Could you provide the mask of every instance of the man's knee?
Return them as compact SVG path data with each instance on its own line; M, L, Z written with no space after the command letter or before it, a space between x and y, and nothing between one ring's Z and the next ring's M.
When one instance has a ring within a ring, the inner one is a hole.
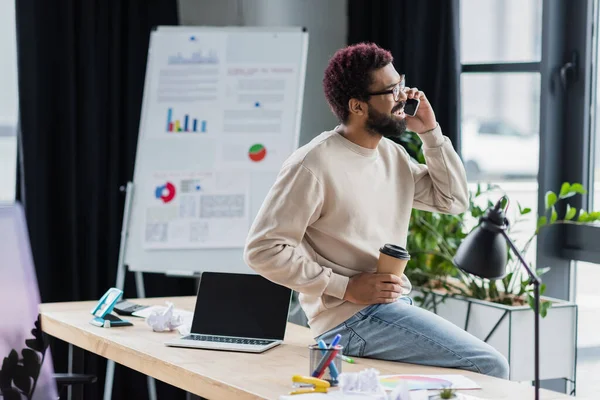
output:
M479 366L482 374L504 379L509 379L510 366L506 358L496 350L491 348L485 355L482 359Z

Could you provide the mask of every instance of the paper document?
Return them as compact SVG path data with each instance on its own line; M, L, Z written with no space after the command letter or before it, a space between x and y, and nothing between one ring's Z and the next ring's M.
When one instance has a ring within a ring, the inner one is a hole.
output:
M410 390L437 390L446 388L461 389L480 389L480 386L470 379L462 375L457 375L451 374L445 375L423 375L404 374L400 375L383 375L379 377L380 385L386 390L391 391L401 382L407 384Z
M301 400L387 400L386 397L374 395L354 393L350 393L344 394L341 390L337 389L338 390L331 390L327 393L318 393L302 394L300 398L298 395L292 395L280 396L279 400ZM419 391L414 391L410 392L410 398L400 400L429 400L429 396L427 390L423 390Z
M208 171L206 172L175 172L155 173L152 193L143 194L150 197L145 214L144 248L149 249L230 248L243 247L249 228L249 175L242 171L220 172Z
M132 315L138 317L144 318L148 318L155 310L161 312L166 310L167 306L151 306L134 312L133 311ZM173 311L173 315L181 315L184 319L193 317L193 312L185 310L175 308Z

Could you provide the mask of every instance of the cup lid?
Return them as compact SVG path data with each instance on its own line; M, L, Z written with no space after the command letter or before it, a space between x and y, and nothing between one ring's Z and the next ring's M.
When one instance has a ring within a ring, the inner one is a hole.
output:
M403 247L392 244L385 244L384 246L380 248L380 252L389 256L394 257L400 259L410 259L410 254Z

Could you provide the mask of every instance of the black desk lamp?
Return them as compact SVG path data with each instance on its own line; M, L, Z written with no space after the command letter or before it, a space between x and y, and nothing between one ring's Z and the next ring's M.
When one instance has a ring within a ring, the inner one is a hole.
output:
M535 399L539 400L539 326L540 288L541 280L530 267L507 234L508 221L502 208L502 202L507 196L503 196L496 204L493 209L489 209L480 220L480 224L465 238L459 247L453 261L455 266L468 273L487 279L499 279L505 276L505 270L508 256L507 249L507 242L518 258L530 277L530 283L534 285L535 308L534 312L535 352Z

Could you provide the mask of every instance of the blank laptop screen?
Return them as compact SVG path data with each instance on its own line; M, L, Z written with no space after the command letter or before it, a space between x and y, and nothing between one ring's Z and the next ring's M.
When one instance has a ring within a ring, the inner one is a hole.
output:
M201 278L191 333L199 334L283 340L286 326L291 295L291 290L270 281L260 275L204 272Z

